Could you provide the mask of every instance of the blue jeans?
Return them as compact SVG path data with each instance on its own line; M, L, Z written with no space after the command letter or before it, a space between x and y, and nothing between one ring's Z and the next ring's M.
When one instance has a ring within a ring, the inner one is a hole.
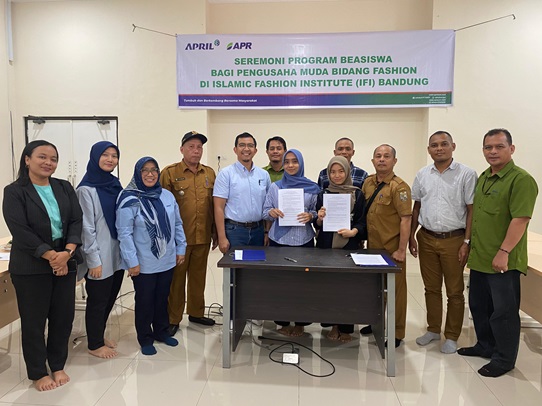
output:
M226 223L225 228L226 236L230 244L230 248L241 246L264 246L264 228L263 224L257 227L252 228L248 228L243 226L230 223Z

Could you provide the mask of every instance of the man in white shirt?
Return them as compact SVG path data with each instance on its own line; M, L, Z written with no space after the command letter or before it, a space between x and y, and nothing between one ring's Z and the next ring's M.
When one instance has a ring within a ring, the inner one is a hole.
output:
M456 146L450 134L444 131L437 131L429 137L428 151L434 163L420 170L417 174L412 187L412 196L414 203L409 249L414 257L419 256L421 274L424 282L427 314L427 332L416 339L418 345L424 346L435 340L440 340L442 320L442 281L444 280L448 300L444 333L446 339L441 348L442 353L455 353L457 349L457 340L461 332L464 312L464 293L463 271L469 252L474 192L477 178L475 171L453 160L453 153ZM422 226L417 234L418 225Z

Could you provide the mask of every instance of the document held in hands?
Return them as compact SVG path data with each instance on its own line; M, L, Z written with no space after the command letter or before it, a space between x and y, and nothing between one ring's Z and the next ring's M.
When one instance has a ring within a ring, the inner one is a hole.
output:
M327 193L323 195L323 205L326 210L326 214L323 220L323 231L328 232L335 232L341 229L350 229L351 198L351 194L331 194Z
M278 209L282 211L285 217L279 218L279 226L306 226L302 223L297 219L298 214L305 212L304 205L304 190L295 188L291 189L278 189Z

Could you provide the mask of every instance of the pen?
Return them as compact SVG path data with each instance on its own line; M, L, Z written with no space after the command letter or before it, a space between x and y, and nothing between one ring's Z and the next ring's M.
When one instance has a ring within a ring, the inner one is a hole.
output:
M298 261L292 258L288 257L284 257L285 260L292 262L297 263Z

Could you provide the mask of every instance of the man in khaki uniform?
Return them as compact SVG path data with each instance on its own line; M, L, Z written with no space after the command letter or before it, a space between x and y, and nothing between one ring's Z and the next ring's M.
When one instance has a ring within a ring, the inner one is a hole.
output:
M397 161L395 149L391 145L383 144L375 149L372 160L376 173L367 177L363 184L362 191L368 203L375 196L367 212L368 249L384 249L390 254L394 261L401 266L401 273L395 275L395 285L396 319L395 324L396 334L395 347L398 347L405 336L407 300L406 265L406 251L409 240L412 215L410 187L400 178L394 174L393 169ZM372 334L371 326L366 326L359 331L363 334Z
M211 240L215 249L217 245L216 231L214 226L213 189L216 176L213 169L200 163L203 152L203 144L207 143L207 139L203 134L193 131L185 134L182 139L180 149L183 159L178 163L167 166L161 173L160 182L163 187L173 193L179 206L180 212L187 241L187 249L184 263L175 267L174 274L168 299L169 333L172 337L176 333L183 316L185 304L185 288L187 275L188 277L187 312L189 316L189 321L208 326L214 325L215 321L204 316L205 304L204 297L207 263Z

